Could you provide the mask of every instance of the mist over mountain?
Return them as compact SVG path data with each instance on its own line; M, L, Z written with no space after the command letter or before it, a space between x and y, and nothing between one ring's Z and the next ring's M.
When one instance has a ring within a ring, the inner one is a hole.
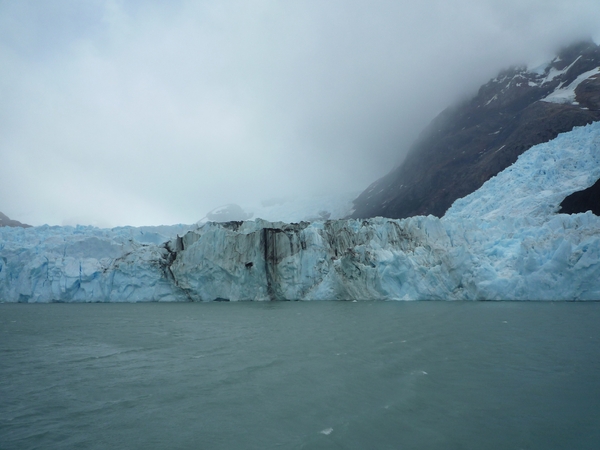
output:
M443 216L454 201L475 191L489 179L515 162L518 156L534 145L550 141L559 134L600 119L600 47L590 41L583 41L566 47L549 63L536 68L514 67L505 70L480 88L476 96L461 104L448 108L435 118L412 147L402 164L369 186L354 202L353 218L367 218L381 216L391 218L403 218L419 215ZM578 209L592 207L580 200ZM592 195L585 197L592 201L597 197Z
M0 227L18 227L27 228L32 226L30 225L21 223L20 221L11 219L6 215L1 212L0 213Z
M0 2L0 179L11 188L0 189L0 209L9 216L33 225L92 225L102 227L192 223L222 205L237 204L244 208L275 198L299 198L322 194L341 195L359 192L401 162L422 128L448 106L474 95L479 86L513 63L536 66L551 59L562 46L589 37L600 44L600 2L593 0L429 0L421 2L398 0L305 0L301 1L135 0L50 1L23 0ZM245 211L259 214L259 207ZM272 220L287 220L283 214Z

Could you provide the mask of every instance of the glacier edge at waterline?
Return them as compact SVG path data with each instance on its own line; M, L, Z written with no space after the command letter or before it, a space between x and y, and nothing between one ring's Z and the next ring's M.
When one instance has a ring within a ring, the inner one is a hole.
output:
M486 182L477 192L456 201L443 218L418 216L400 220L377 218L365 220L354 219L292 224L259 220L242 222L208 223L185 232L185 227L99 229L91 227L0 228L0 300L7 302L109 302L247 300L419 300L434 299L457 300L600 300L600 218L590 212L570 215L556 213L563 198L592 185L600 178L600 122L562 134L548 143L537 145L521 155L516 163Z

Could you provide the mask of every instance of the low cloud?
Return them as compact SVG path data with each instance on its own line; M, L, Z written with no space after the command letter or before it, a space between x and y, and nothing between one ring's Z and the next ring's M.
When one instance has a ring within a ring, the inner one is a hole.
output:
M600 6L597 1L436 1L420 2L382 1L284 1L127 2L100 1L0 2L0 176L0 210L15 219L34 224L90 223L105 226L195 222L218 204L255 202L265 198L309 192L359 191L397 165L422 128L445 107L470 95L499 70L511 64L540 64L560 47L578 39L590 38L600 41Z

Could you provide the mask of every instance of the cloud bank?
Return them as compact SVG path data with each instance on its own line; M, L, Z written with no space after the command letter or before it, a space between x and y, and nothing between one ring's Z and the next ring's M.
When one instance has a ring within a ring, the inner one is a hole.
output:
M589 37L600 43L600 4L596 1L508 0L344 1L133 1L99 0L84 2L60 0L49 2L0 2L0 210L12 218L33 224L94 224L102 226L192 223L222 203L243 203L305 192L359 191L400 163L408 147L428 122L445 107L468 96L501 69L514 64L539 65L563 45Z

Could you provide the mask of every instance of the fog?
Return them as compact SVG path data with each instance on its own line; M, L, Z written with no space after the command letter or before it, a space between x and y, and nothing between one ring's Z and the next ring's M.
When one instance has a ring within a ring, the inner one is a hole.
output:
M224 202L243 204L268 198L309 193L360 191L400 163L411 143L432 118L449 105L467 97L502 68L517 64L538 65L551 57L557 49L578 39L591 38L600 43L600 3L596 0L483 0L373 1L335 0L163 1L0 1L0 210L12 218L35 225L80 223L103 226L193 223Z

